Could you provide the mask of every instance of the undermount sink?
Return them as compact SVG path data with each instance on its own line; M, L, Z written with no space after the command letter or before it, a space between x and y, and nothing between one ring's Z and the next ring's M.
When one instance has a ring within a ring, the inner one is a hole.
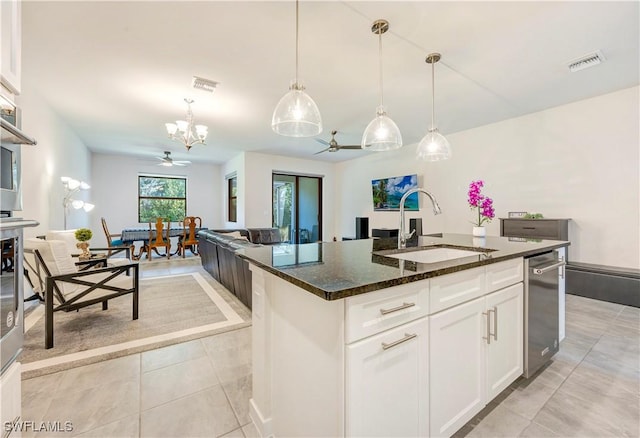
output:
M395 258L420 263L433 263L472 256L478 256L484 254L484 252L463 250L461 249L440 247L424 249L392 254L385 254L385 257Z

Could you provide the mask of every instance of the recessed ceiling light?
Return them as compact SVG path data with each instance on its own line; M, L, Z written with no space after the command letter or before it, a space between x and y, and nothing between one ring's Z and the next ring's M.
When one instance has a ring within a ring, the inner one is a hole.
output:
M597 65L606 60L606 59L600 50L599 50L592 53L585 55L580 58L575 60L568 63L568 67L571 73L581 70Z
M213 92L218 84L218 82L197 76L193 76L192 83L193 88L203 90L209 92Z

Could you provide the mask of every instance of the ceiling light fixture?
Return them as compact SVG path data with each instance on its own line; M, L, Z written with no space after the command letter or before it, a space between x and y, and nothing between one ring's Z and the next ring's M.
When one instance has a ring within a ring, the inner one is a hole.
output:
M82 208L87 212L91 211L96 205L80 200L76 200L72 198L72 195L82 190L88 190L91 186L83 181L79 181L69 177L63 176L60 179L64 186L65 194L63 199L64 223L64 229L67 230L67 215L70 206L76 209Z
M441 54L437 53L432 53L427 56L425 62L432 65L432 110L431 127L428 132L419 143L416 152L417 158L426 161L437 161L451 158L451 148L447 139L440 133L435 125L435 65L441 58Z
M305 88L298 78L298 44L299 2L296 0L296 46L295 69L295 77L289 88L289 92L282 97L278 103L273 113L272 120L272 128L274 132L282 136L295 137L309 137L317 135L322 132L322 122L319 110L315 102L308 94L304 92Z
M373 33L378 35L379 39L379 64L380 92L380 105L377 107L376 116L369 124L366 128L363 134L361 144L362 148L373 151L388 151L397 149L402 147L402 137L398 127L393 120L386 115L383 99L383 80L382 57L382 35L388 31L389 27L388 21L381 19L374 22L371 29Z
M177 121L175 123L166 123L165 125L170 139L178 141L184 144L187 150L190 150L193 145L198 144L205 144L205 140L208 134L208 127L204 125L195 125L195 129L196 133L193 132L194 125L191 107L193 100L185 98L184 100L187 104L187 114L186 121L182 120Z

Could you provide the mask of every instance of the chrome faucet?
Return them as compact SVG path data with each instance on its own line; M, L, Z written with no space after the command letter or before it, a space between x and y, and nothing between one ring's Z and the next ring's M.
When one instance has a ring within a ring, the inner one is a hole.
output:
M433 195L428 192L422 188L415 188L406 192L401 198L399 207L400 211L400 224L398 238L398 249L402 249L406 248L406 244L407 240L411 238L415 232L415 229L408 233L405 233L404 222L405 224L404 215L404 205L407 197L412 194L418 192L423 193L429 197L432 203L433 207L433 212L435 216L441 213L440 207Z

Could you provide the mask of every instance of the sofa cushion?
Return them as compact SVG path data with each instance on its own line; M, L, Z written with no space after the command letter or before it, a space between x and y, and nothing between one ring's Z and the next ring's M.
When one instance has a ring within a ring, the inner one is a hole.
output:
M280 231L278 228L249 228L248 231L249 231L250 241L257 244L274 244L282 242Z

